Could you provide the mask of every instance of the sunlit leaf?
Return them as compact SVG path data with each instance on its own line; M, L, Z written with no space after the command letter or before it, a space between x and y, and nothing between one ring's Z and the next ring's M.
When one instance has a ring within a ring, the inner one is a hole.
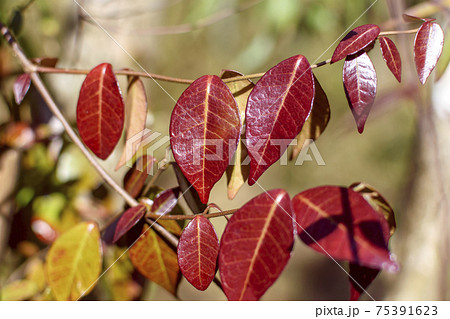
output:
M143 205L137 205L139 206L132 207L126 210L122 215L119 220L115 229L115 235L114 233L113 244L126 233L141 220L144 215L146 211L146 207Z
M359 55L348 57L345 61L343 71L343 83L348 103L356 122L359 133L362 133L368 116L375 99L377 87L377 81L376 72L369 57L366 52L361 52Z
M398 265L392 260L384 234L389 233L389 226L383 216L375 210L371 206L361 195L351 189L334 186L324 186L307 190L298 194L293 198L292 203L296 218L297 232L300 238L304 243L318 252L339 260L346 260L363 266L391 271L397 271Z
M177 260L177 255L173 249L150 228L146 225L145 225L141 236L135 244L130 248L129 253L132 262L139 272L150 280L161 286L173 294L176 294L176 291L180 276L180 272Z
M241 134L241 139L237 147L235 154L234 163L233 165L229 165L226 171L227 178L228 198L233 199L239 190L248 178L250 168L248 164L242 164L248 154L247 149L242 140L245 138L245 130ZM253 82L249 80L244 80L240 81L228 82L227 85L230 89L237 102L240 114L242 124L245 126L245 112L249 95L254 86ZM230 70L224 70L221 75L221 79L233 78L231 77L241 76L242 74L238 72Z
M330 119L330 107L329 102L327 96L319 82L314 75L315 87L315 95L313 104L312 109L309 116L306 121L300 133L297 137L297 144L293 146L291 155L290 156L290 160L297 157L301 151L303 147L307 146L310 140L316 140L324 131L327 126Z
M128 83L127 96L125 101L126 115L127 113L125 128L126 131L125 136L125 146L119 161L115 169L118 169L132 159L138 149L140 144L144 138L144 135L137 135L145 129L147 110L147 99L144 85L141 79L137 77L128 77Z
M144 186L150 170L156 161L156 159L149 155L143 155L137 159L135 163L131 169L127 173L124 178L124 187L127 192L134 198L138 197L142 190Z
M253 185L264 172L282 156L290 142L299 134L311 110L314 96L314 79L309 63L303 55L297 55L281 62L270 70L259 80L249 96L246 112L246 129L247 147L251 161L250 166L249 185Z
M289 196L285 190L271 190L252 199L233 214L226 227L221 240L219 256L219 268L224 292L229 300L258 300L277 279L288 262L293 245L294 238L293 227L293 220Z
M444 40L444 34L442 29L439 24L429 21L427 21L420 27L416 35L414 45L414 53L416 68L420 81L423 85L435 67L442 52Z
M196 288L203 291L208 287L214 278L216 270L216 266L219 249L219 241L213 226L209 220L202 215L198 215L186 226L180 238L177 250L178 262L183 276Z
M383 58L391 72L392 72L398 81L401 82L401 58L396 46L392 40L386 37L381 36L379 39Z
M115 147L121 136L124 122L124 105L119 87L111 65L104 62L92 69L86 77L82 85L79 96L77 107L77 127L80 134L81 138L86 145L95 155L104 160L109 156Z
M102 263L102 251L98 226L94 223L90 222L82 222L65 233L60 236L53 244L50 249L46 258L46 271L48 284L52 289L54 295L57 300L76 300L87 294L93 289L100 274Z
M333 54L331 61L332 64L343 59L350 55L355 54L363 49L373 42L377 38L381 31L379 26L372 24L366 24L358 27L349 32L344 38L338 45Z
M178 100L172 113L170 125L171 146L174 157L184 175L197 191L203 203L207 203L211 189L224 173L228 165L230 156L235 152L239 138L241 127L238 106L228 87L217 76L205 75L193 82L182 94Z
M13 86L13 90L16 104L19 105L21 104L24 98L30 87L31 83L31 79L29 74L28 73L24 73L24 74L19 75L15 81Z

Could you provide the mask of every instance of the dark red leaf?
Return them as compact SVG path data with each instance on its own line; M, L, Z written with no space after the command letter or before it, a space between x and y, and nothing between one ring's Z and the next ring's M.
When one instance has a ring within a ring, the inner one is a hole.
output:
M371 186L364 183L356 183L349 186L355 191L362 195L367 202L387 221L389 228L383 229L383 237L387 243L394 232L396 227L395 216L392 208L382 195ZM350 300L358 300L364 289L366 289L378 275L380 269L375 269L359 265L351 262L349 266Z
M435 67L443 49L444 37L443 31L439 24L433 22L427 21L420 27L415 37L414 50L416 69L421 83L424 84Z
M152 156L148 155L144 155L139 157L136 162L133 166L127 173L124 178L124 188L131 196L135 198L139 196L147 178L151 167L153 166L156 161Z
M176 188L168 189L161 192L157 194L152 205L151 210L152 213L161 214L166 214L170 212L176 205L178 200L178 197L180 192L180 188L178 187Z
M141 220L145 213L146 209L145 205L137 205L139 206L132 207L125 211L120 218L115 229L115 235L114 233L113 244L119 239L126 233Z
M350 295L349 300L354 301L358 300L362 293L373 281L376 278L380 271L379 269L376 269L359 265L354 263L349 263L349 272L350 276L349 280L350 284Z
M195 81L182 93L172 113L170 127L171 145L175 160L188 180L198 192L202 202L207 203L211 189L224 173L228 165L230 156L235 152L240 134L241 126L238 106L231 92L218 76L210 75L205 75Z
M31 83L31 79L29 74L25 73L20 75L19 75L15 81L13 86L13 90L16 104L19 105L21 104L24 98L30 87Z
M77 125L81 138L86 145L95 155L104 160L109 156L115 147L121 136L124 123L124 104L120 90L117 81L110 64L104 63L97 66L90 71L83 83L80 92L77 107Z
M216 270L216 266L219 249L219 241L213 226L209 220L202 215L198 215L188 224L181 235L177 249L179 267L184 277L196 288L203 291L208 287L214 278Z
M344 260L364 266L391 271L396 271L398 266L391 258L387 245L384 234L389 231L389 226L383 216L375 210L371 206L359 193L347 188L332 186L324 186L307 190L296 195L293 199L292 203L296 218L298 235L303 242L315 250L332 258L340 260Z
M355 54L363 49L373 42L377 38L381 31L379 26L372 24L366 24L358 27L349 32L338 45L333 54L331 61L332 64L343 59L350 55Z
M191 185L182 172L177 163L172 163L172 167L173 167L178 184L181 190L182 196L191 210L193 214L202 213L206 209L207 205L202 202L198 193L192 185Z
M379 39L383 58L391 72L392 72L398 81L401 82L401 58L396 46L392 40L386 37L381 36Z
M222 236L219 255L219 266L223 289L229 300L258 300L277 279L288 262L293 245L293 220L289 196L286 191L279 189L266 192L252 199L238 210L230 219Z
M251 161L250 166L249 185L253 185L264 172L281 157L289 144L300 132L311 110L315 93L313 76L309 63L303 55L297 55L281 62L266 72L253 89L248 100L246 112L246 129L247 147Z
M370 59L367 53L363 52L356 56L350 56L345 61L343 71L343 82L347 100L356 122L359 133L362 133L368 116L375 99L377 86L377 81L376 72Z

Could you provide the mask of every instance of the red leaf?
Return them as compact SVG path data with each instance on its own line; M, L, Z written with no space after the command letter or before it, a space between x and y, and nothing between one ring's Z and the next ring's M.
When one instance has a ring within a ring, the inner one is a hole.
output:
M180 192L180 188L178 187L176 188L168 189L161 192L157 194L152 205L151 210L152 213L161 214L166 214L170 212L175 206L177 204L178 198Z
M379 39L383 58L387 64L387 65L390 70L394 75L399 82L401 82L401 58L396 46L392 40L386 37L381 36Z
M333 54L331 61L332 64L343 59L350 55L355 54L365 48L377 38L381 31L379 26L372 24L366 24L358 27L349 32L344 38L338 45Z
M84 81L81 88L77 106L77 125L81 138L86 145L95 155L104 160L109 156L115 147L121 136L124 122L124 105L120 90L117 81L110 64L103 63L91 70Z
M224 292L229 300L258 300L277 279L288 262L293 245L293 221L289 196L286 191L279 189L264 193L252 199L237 211L230 219L222 236L219 257L219 268Z
M391 271L396 271L398 266L391 258L384 235L389 232L389 226L383 216L375 210L371 206L361 195L351 189L333 186L324 186L307 190L296 195L293 199L292 204L296 215L297 231L301 240L313 249L334 259L345 260L364 266Z
M249 96L246 112L246 129L247 147L251 161L250 166L249 185L253 185L260 176L274 163L281 157L289 144L300 132L311 110L314 96L314 80L309 63L303 55L297 55L281 62L269 70L258 82Z
M214 278L216 270L216 266L219 249L219 240L212 224L205 216L198 215L188 224L181 235L177 250L179 267L184 277L196 288L203 291L208 287Z
M348 57L345 61L343 71L343 79L344 87L348 103L355 119L358 128L358 132L362 133L368 116L375 99L377 86L377 81L376 72L370 59L366 52L362 52L360 55Z
M230 90L216 75L205 75L195 81L182 93L172 113L170 127L171 145L175 160L188 180L198 192L203 203L207 203L211 189L224 173L228 165L230 156L235 152L239 139L241 127L238 106Z
M31 84L31 80L29 74L25 73L20 75L19 75L15 81L13 86L13 90L16 104L19 105L21 104L25 96L29 89Z
M149 173L150 168L153 166L156 161L152 156L146 155L142 155L144 156L138 158L136 162L133 166L127 173L124 178L124 187L127 192L134 198L138 197L144 185Z
M139 206L132 207L125 211L120 218L115 229L115 235L114 233L113 244L119 239L126 233L141 220L145 213L146 209L145 205L137 205Z
M420 27L415 37L414 50L416 69L421 83L424 84L435 67L443 49L444 38L444 34L439 24L433 22L427 21Z

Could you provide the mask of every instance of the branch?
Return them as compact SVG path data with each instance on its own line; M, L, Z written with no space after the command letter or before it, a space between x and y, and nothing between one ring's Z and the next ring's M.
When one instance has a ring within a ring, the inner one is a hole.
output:
M74 143L82 152L91 164L105 181L118 193L122 196L129 206L136 206L140 204L132 197L120 186L113 179L99 164L93 156L87 149L65 118L54 101L40 77L36 72L36 66L32 64L25 54L22 49L11 34L6 26L0 21L0 31L18 58L25 72L29 73L33 83L55 117L60 120L67 133ZM155 223L154 227L161 235L176 247L178 241L175 236L159 225Z

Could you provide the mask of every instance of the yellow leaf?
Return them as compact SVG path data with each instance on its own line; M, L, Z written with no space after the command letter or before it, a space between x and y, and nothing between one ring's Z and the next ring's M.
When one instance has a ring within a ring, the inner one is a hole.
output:
M53 294L57 300L76 300L87 294L93 289L100 274L102 265L102 252L100 240L100 233L97 225L92 222L82 222L63 234L54 242L49 251L46 260L46 271L48 283L52 290Z
M290 160L292 160L298 156L301 151L303 147L307 147L312 140L316 140L323 132L328 124L330 117L330 106L326 94L315 76L314 75L315 85L315 95L312 109L310 114L303 126L301 131L297 137L297 144L293 146L292 151L290 155Z
M163 241L152 229L145 225L141 236L129 251L130 258L133 264L138 270L142 274L150 280L161 286L170 292L175 295L177 286L180 278L180 273L176 252Z
M243 142L240 140L235 153L234 165L229 165L226 172L228 184L228 198L233 199L239 190L248 178L249 174L249 165L241 165L247 156L247 150ZM249 80L243 80L241 81L229 82L227 85L235 98L237 102L240 113L241 121L242 125L244 125L245 119L245 113L248 97L254 86L253 82ZM222 79L233 78L231 77L241 76L242 74L238 72L230 70L223 70L221 77ZM245 133L243 130L242 134L241 138L245 138Z
M139 145L144 138L143 134L140 138L138 134L142 132L145 128L147 112L147 99L143 82L137 77L129 77L128 82L128 90L125 105L127 113L126 116L126 124L125 145L120 159L115 169L118 169L132 159L139 147Z
M20 301L29 299L38 292L38 286L34 282L27 280L18 280L11 283L3 287L0 291L0 300L7 301Z

